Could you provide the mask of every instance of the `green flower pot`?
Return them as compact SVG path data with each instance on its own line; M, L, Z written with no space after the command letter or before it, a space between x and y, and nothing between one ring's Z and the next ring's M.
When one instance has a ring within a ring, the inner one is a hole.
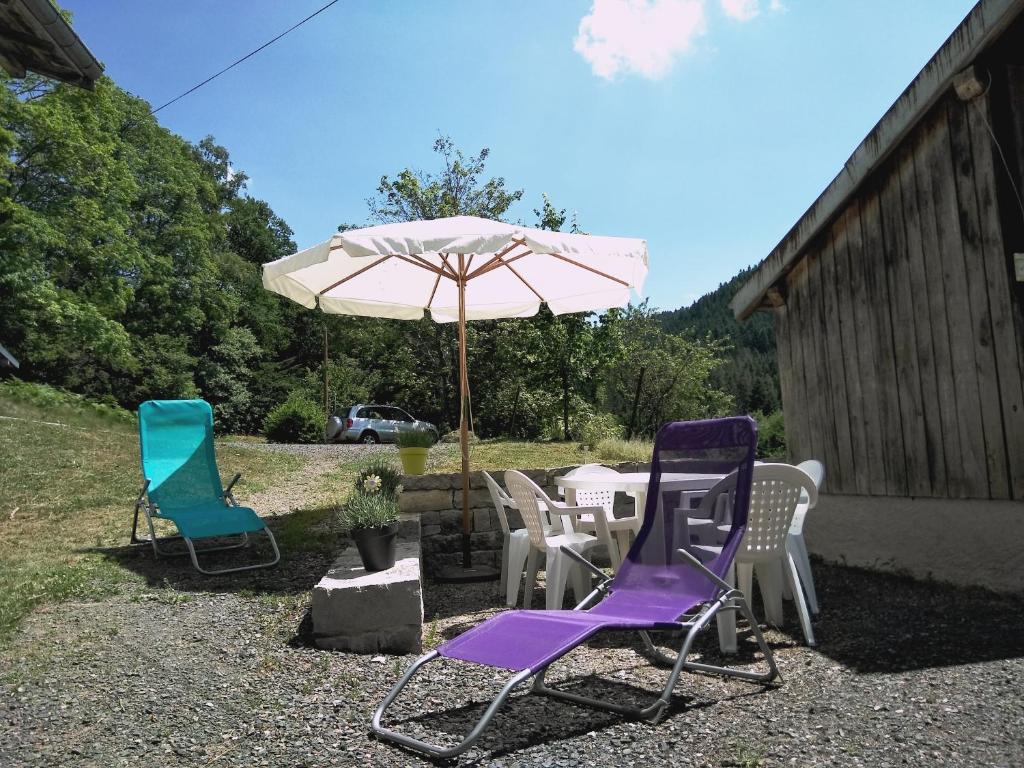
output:
M420 475L424 474L426 467L429 448L413 447L403 447L398 449L404 473L408 475Z

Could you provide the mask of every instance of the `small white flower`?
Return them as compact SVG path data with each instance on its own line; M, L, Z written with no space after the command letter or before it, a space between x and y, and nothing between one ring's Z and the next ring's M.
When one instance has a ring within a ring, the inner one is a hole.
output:
M363 485L364 491L368 493L373 493L381 489L382 483L381 478L376 475L369 475L364 478Z
M404 486L400 484L396 486L395 491L396 496L401 495L404 491Z

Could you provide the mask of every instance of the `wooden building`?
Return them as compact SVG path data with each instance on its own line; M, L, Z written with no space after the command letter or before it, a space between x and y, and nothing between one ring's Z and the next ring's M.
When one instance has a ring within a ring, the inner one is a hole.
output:
M921 537L934 550L937 538L976 550L951 554L965 569L978 550L1012 530L1017 550L1024 534L1024 354L1024 0L981 0L854 152L843 169L736 294L731 306L739 319L759 310L773 313L790 458L824 460L827 475L818 541L823 555L868 563L877 552L877 541L859 540L851 525L897 530L896 545ZM894 546L875 560L891 559L893 566L959 580L924 552L920 564ZM1019 552L1005 565L1018 571L996 585L1001 588L1024 587L1024 561Z

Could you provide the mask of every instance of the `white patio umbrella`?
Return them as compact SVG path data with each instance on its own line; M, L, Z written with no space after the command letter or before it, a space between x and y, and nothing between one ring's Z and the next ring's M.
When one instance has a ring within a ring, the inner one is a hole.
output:
M544 231L471 216L454 217L383 225L345 231L318 245L263 266L263 286L310 309L317 307L327 313L401 319L420 319L427 310L436 322L458 322L460 371L463 540L463 567L472 578L469 548L469 462L467 417L466 320L528 317L537 313L543 301L555 315L625 306L634 290L639 296L647 271L647 250L645 240Z

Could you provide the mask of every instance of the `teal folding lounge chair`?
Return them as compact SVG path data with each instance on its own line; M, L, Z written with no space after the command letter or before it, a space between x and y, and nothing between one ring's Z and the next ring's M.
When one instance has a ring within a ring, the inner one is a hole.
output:
M195 568L204 574L213 575L272 566L280 560L280 554L275 539L265 524L251 508L240 507L230 491L241 476L237 473L226 488L222 487L214 452L212 408L204 400L154 400L145 402L139 408L140 447L144 484L136 502L131 541L135 544L150 542L157 556L177 554L160 548L160 543L180 539L186 544ZM249 533L265 531L275 553L272 561L211 571L200 566L194 541L201 539L241 536L241 542L197 550L203 553L245 547L249 542ZM170 520L177 526L180 536L157 538L153 523L156 518ZM140 510L144 512L150 532L149 540L137 537Z

